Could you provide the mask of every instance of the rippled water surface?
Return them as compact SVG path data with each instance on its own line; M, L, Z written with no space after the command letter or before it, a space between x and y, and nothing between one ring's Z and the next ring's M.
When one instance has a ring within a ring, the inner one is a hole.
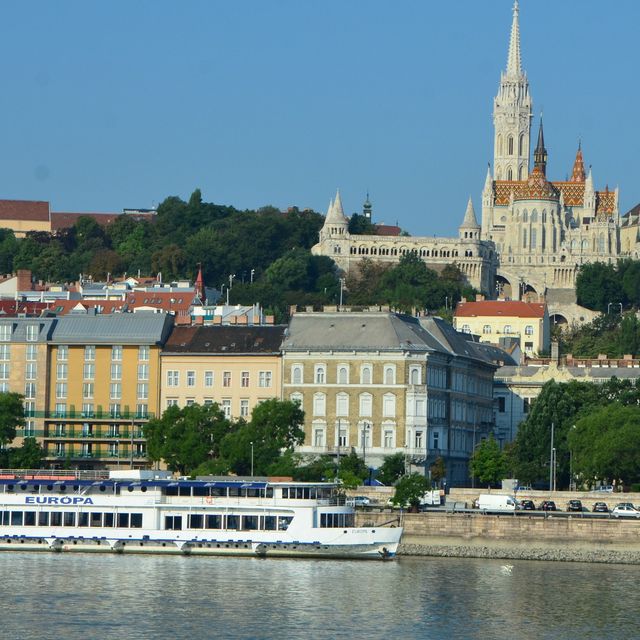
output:
M512 561L510 570L503 561L421 558L402 558L394 562L260 559L240 559L6 552L0 554L1 579L3 600L0 638L26 640L51 638L80 639L248 638L273 639L363 638L494 639L628 639L640 637L638 585L640 581L640 567L628 566Z

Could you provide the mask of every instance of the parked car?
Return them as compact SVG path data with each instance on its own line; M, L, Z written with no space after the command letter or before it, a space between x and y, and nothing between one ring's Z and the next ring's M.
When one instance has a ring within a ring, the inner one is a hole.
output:
M569 512L582 512L583 510L583 506L580 500L574 499L568 501L566 510Z
M595 502L593 506L592 511L595 513L608 513L609 509L607 504L603 502Z
M369 498L365 496L354 496L356 497L347 498L346 502L348 505L352 505L356 507L361 506L368 506L372 503Z
M522 510L535 510L535 505L533 501L528 499L524 499L519 502L520 508Z
M554 501L548 500L544 500L540 505L539 509L545 511L557 511L557 508Z
M601 492L612 493L613 491L613 486L611 485L603 485L593 489L594 492Z
M636 509L631 503L619 503L611 512L612 517L631 517L640 518L640 510Z

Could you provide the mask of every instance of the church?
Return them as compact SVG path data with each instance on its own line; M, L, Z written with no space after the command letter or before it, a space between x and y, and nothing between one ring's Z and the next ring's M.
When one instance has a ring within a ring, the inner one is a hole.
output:
M620 216L618 190L596 189L591 168L587 172L580 143L569 179L555 182L547 177L547 158L542 118L538 123L532 168L530 164L533 117L533 102L527 75L522 68L518 0L514 4L506 68L501 74L498 90L493 102L494 145L492 166L488 168L481 198L481 218L479 224L470 198L456 238L349 234L339 192L330 204L318 243L312 249L315 254L330 256L343 271L351 270L364 258L386 262L397 262L404 253L416 252L430 268L440 269L447 264L456 263L471 285L490 297L547 301L553 320L562 322L588 319L575 303L575 282L580 265L592 262L614 262L625 256L637 258L638 216ZM371 206L367 199L364 214L370 214Z

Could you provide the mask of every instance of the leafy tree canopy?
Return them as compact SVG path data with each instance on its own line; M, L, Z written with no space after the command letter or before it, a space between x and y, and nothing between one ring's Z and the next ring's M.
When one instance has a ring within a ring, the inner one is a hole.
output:
M482 441L473 453L470 464L473 476L479 480L482 484L493 485L498 484L505 476L507 469L507 462L505 454L500 448L499 444L492 436Z
M16 437L16 431L18 427L24 425L24 417L23 396L17 393L9 392L0 393L0 444L4 447Z
M404 506L409 505L413 507L419 506L422 497L426 491L430 489L429 482L423 475L416 473L412 473L401 478L397 483L395 487L395 493L391 500L396 506Z

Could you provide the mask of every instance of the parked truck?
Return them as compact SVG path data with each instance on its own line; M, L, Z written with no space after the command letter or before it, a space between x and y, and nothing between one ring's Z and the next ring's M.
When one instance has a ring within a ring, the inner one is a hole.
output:
M497 494L481 494L478 499L478 507L481 511L498 513L513 512L517 509L517 501L514 496Z

